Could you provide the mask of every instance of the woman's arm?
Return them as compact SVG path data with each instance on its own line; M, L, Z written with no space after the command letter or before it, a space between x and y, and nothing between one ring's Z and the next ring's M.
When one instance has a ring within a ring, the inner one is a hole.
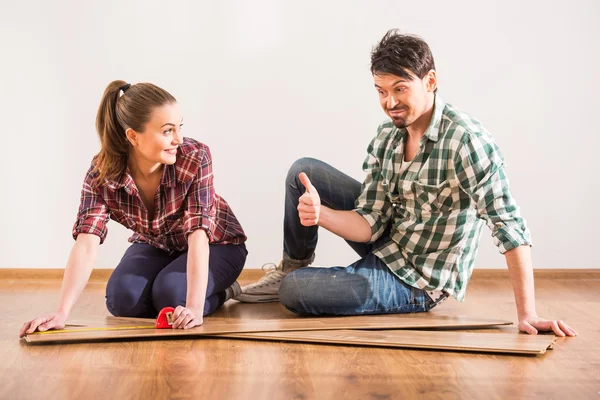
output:
M25 323L21 329L19 336L22 337L26 334L31 334L37 330L44 331L51 329L62 329L68 316L87 283L96 260L100 241L99 237L94 234L79 234L70 254L66 267L61 287L59 302L56 312L43 315Z
M186 307L178 306L174 313L175 320L172 328L187 329L203 324L203 315L208 281L209 263L209 240L206 232L202 229L197 229L188 236L187 282Z

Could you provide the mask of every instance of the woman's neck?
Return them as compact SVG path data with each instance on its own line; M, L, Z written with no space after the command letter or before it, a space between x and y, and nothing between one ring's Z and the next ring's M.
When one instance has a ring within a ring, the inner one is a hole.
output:
M150 162L147 160L142 159L139 155L132 153L129 157L128 162L128 166L134 180L139 179L145 181L151 181L162 175L163 168L163 164L160 163Z

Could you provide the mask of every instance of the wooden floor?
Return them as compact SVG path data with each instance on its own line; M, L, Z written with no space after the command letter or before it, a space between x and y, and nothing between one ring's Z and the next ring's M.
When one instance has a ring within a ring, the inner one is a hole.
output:
M0 399L60 399L83 398L114 399L204 399L398 399L413 398L450 399L520 399L600 399L600 278L588 279L585 274L573 279L551 276L536 279L538 312L542 315L566 320L580 335L575 338L558 339L555 348L538 357L395 349L218 339L137 341L39 346L28 345L18 339L18 331L24 321L55 307L60 280L54 279L0 279L0 383ZM515 320L515 310L508 278L475 278L470 283L465 304L449 299L434 312L439 315L458 315ZM249 305L230 301L213 317L229 319L279 318L291 315L278 304ZM72 315L72 319L108 315L104 303L105 281L99 280L89 284ZM498 329L504 332L516 332L515 326Z

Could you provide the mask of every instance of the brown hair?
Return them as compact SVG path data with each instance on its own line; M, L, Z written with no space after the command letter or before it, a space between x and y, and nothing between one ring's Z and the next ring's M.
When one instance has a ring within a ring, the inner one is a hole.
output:
M102 186L106 180L117 180L126 170L130 144L124 132L129 128L142 133L149 120L154 109L163 105L176 103L176 99L168 92L150 83L139 83L128 86L126 82L121 80L115 80L108 85L104 92L96 117L96 127L101 143L101 149L96 158L94 171L99 174L94 182L98 186Z
M435 70L435 65L432 53L426 42L418 36L401 34L396 28L388 31L373 50L371 56L371 71L373 75L384 74L392 74L412 81L413 77L407 72L410 72L415 75L420 79L424 78L430 70Z

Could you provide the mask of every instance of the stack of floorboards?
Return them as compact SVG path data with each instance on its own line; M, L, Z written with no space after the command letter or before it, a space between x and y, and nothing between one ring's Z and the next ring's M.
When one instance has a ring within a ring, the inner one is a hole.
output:
M243 320L214 318L206 317L202 326L187 330L165 329L154 329L154 320L148 319L105 317L101 319L89 319L78 324L72 323L62 330L35 333L26 336L25 340L32 344L43 344L130 339L165 338L218 338L312 343L424 349L535 355L542 354L553 345L556 337L552 335L527 335L515 333L483 332L466 332L465 330L511 325L509 321L460 317L438 316L429 313L419 314L311 318L305 317L259 320Z

